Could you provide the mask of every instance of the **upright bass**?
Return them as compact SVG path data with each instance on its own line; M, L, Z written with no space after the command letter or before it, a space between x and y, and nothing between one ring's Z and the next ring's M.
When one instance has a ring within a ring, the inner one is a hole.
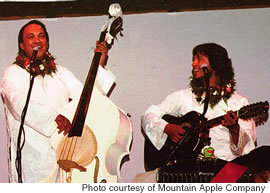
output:
M52 147L56 149L56 160L57 162L50 176L40 182L86 182L90 183L95 182L116 182L120 181L120 168L121 162L124 156L129 154L129 149L132 138L132 125L129 117L110 100L106 96L102 95L94 85L101 54L97 52L94 56L80 99L71 101L63 110L62 114L70 120L72 120L72 126L68 136L59 135L56 131L52 138ZM109 9L109 22L104 26L100 35L99 42L106 41L108 48L111 48L114 39L119 32L121 33L123 23L122 16L122 11L119 4L112 4Z

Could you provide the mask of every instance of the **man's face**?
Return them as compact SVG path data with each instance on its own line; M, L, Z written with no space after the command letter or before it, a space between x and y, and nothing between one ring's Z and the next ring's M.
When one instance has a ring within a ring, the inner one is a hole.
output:
M23 36L23 43L20 43L20 47L25 53L28 58L31 58L33 50L33 48L38 46L40 47L38 51L37 58L38 59L43 59L43 58L45 54L48 49L48 44L45 33L43 29L40 25L34 24L30 24L24 29Z
M202 69L202 65L206 65L210 74L211 74L212 70L212 69L209 63L208 57L200 53L197 53L193 58L192 67L192 71L194 78L199 79L197 78L202 78L204 75L204 73Z

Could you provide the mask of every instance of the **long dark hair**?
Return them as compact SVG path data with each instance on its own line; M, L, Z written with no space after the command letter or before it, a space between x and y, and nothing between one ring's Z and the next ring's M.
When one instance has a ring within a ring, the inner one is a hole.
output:
M20 47L20 43L23 43L23 36L24 30L28 25L35 24L41 26L44 31L48 44L48 50L49 48L49 37L46 27L43 23L38 20L31 20L31 21L25 24L20 30L18 36L18 47L19 53L24 53L24 49L23 51Z
M204 44L200 44L193 48L193 57L197 54L199 53L208 57L211 68L216 72L216 74L220 79L220 85L222 86L228 83L229 82L234 81L234 71L232 65L231 59L228 56L227 50L223 47L215 43L206 43Z

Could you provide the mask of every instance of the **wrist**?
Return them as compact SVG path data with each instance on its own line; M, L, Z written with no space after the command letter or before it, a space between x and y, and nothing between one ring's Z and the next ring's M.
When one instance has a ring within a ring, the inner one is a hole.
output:
M109 57L108 55L104 56L101 56L99 63L99 65L103 67L104 69L106 65Z
M238 124L234 125L234 126L229 128L230 133L233 135L239 135L240 128L239 124Z
M165 132L168 136L168 125L169 124L165 125L163 132L164 134Z

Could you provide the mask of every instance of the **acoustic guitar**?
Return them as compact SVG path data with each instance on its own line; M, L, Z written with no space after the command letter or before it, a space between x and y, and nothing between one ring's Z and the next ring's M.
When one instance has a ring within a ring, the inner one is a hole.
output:
M201 140L198 133L208 132L212 128L221 124L221 122L224 118L224 116L220 116L210 120L206 120L205 118L201 118L199 113L192 111L181 117L175 117L171 115L165 114L162 118L169 123L176 124L180 125L184 130L185 128L187 134L185 139L180 144L176 144L168 138L162 148L158 151L156 148L147 137L145 137L144 156L145 164L147 169L153 170L160 167L164 166L170 162L174 160L181 159L186 159L193 158L199 154L203 146L206 139ZM242 107L240 110L234 112L238 117L244 120L255 119L256 125L263 124L268 118L268 114L269 104L266 100L265 102L260 102Z

